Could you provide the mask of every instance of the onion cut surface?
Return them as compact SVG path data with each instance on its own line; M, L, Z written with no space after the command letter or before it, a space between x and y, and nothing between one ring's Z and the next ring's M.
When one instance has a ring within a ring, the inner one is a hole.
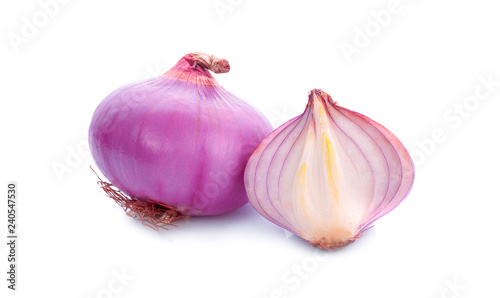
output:
M393 209L403 200L410 190L414 177L414 167L408 152L397 138L383 126L365 116L337 105L329 95L318 89L310 91L309 101L303 114L290 120L275 130L262 141L248 161L245 172L245 184L251 205L261 214L274 223L303 238L312 245L328 250L336 250L354 241L379 218Z

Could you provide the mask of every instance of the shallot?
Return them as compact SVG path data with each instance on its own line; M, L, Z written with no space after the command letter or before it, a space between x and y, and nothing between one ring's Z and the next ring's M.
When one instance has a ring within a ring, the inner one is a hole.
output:
M336 250L353 242L379 218L395 208L409 193L414 177L414 167L409 154L400 141L385 127L365 116L337 105L328 94L318 89L314 89L309 94L309 100L304 112L281 126L264 139L249 159L245 172L245 184L251 205L260 213L272 222L305 239L312 245L327 250Z
M192 53L184 56L171 69L161 76L129 84L114 91L103 100L94 112L89 131L89 140L91 152L97 166L110 183L100 182L106 192L128 211L129 215L148 220L152 217L156 223L172 223L176 217L186 215L215 215L228 212L244 205L248 200L245 190L243 176L246 163L253 150L272 129L271 124L258 110L223 88L209 72L224 73L230 70L228 62L203 53Z

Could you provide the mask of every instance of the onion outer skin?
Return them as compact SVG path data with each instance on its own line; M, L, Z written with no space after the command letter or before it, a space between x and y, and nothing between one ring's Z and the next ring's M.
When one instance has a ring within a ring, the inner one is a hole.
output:
M260 112L222 87L208 70L220 73L229 71L229 64L224 60L201 53L186 54L170 71L158 77L126 85L114 91L101 102L94 113L89 130L89 141L91 153L98 168L111 183L134 199L168 205L186 215L214 215L226 213L242 206L248 202L243 180L244 167L253 150L272 129L271 124Z
M414 166L410 156L402 144L389 130L366 116L339 106L324 92L315 88L309 94L309 100L304 112L276 129L261 142L248 161L245 172L245 184L251 205L261 214L275 224L307 240L311 245L327 250L337 250L353 242L379 218L395 208L408 194L412 186L414 178Z

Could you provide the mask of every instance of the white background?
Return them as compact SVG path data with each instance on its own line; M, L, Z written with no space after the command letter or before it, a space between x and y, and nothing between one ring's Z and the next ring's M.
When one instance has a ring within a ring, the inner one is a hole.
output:
M499 297L500 257L499 225L499 135L500 87L495 86L484 100L473 98L482 78L500 82L500 5L495 1L452 1L408 0L327 1L202 0L196 1L70 1L56 5L48 18L37 0L0 2L0 100L1 181L4 197L0 202L0 234L6 235L6 181L19 182L18 292L6 290L7 245L0 245L0 296L14 297L283 297ZM258 107L276 125L304 111L309 89L322 88L343 106L361 112L388 127L407 147L416 162L416 181L408 198L360 239L342 251L321 255L297 236L291 237L247 206L223 216L191 219L168 231L156 232L127 217L121 209L100 191L88 166L94 164L87 150L85 133L95 108L108 93L127 83L164 73L184 55L197 50L228 59L232 68L229 74L216 75L217 80L230 91ZM36 17L36 31L23 37L23 28ZM341 50L349 44L358 50L349 56ZM53 168L64 164L70 169L62 174ZM213 4L229 5L230 9L219 12ZM377 23L375 15L385 15L384 24ZM18 44L12 42L13 36L24 39ZM387 18L388 5L395 9ZM115 277L122 274L128 275L124 281ZM458 113L466 105L465 113Z

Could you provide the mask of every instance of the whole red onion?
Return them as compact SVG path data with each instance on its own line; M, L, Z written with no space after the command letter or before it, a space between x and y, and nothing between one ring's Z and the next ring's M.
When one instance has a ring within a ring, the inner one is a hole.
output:
M252 152L266 135L272 131L272 125L258 110L229 92L217 82L208 70L218 73L228 72L230 68L228 62L202 53L194 53L186 55L166 73L158 77L126 85L114 91L103 100L94 113L89 130L89 142L92 155L99 169L112 184L134 199L144 202L153 202L171 207L185 215L213 215L225 213L240 207L248 201L243 178L245 165Z

